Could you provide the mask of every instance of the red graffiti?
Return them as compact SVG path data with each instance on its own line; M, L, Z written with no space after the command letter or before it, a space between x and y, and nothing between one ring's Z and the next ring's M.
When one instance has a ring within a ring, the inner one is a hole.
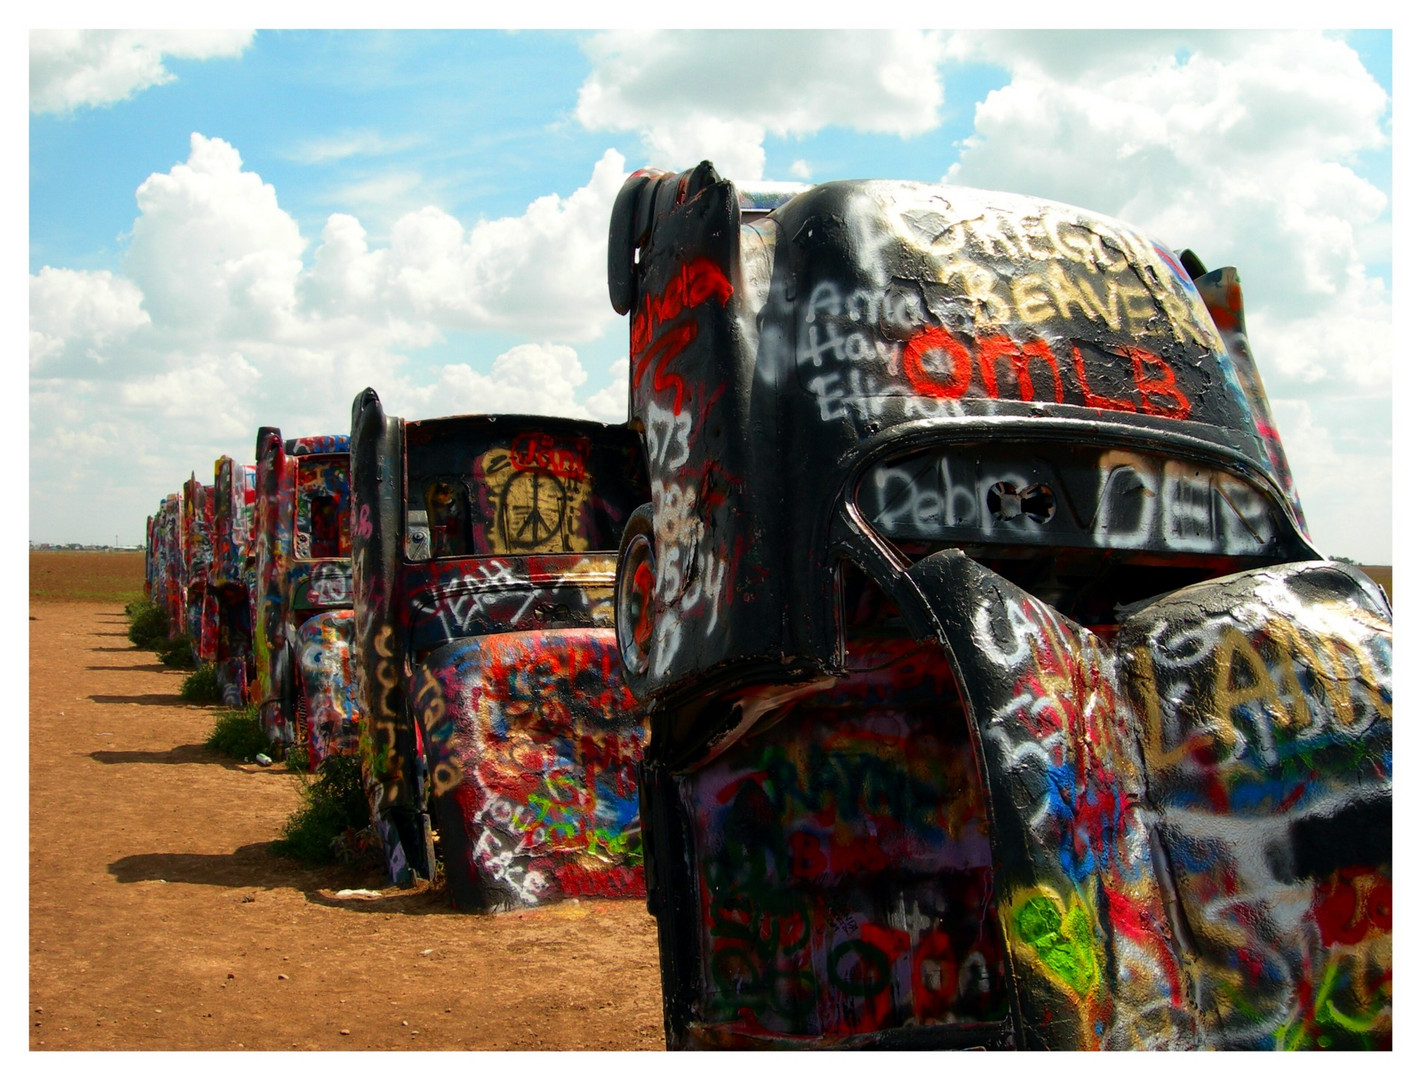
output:
M605 868L591 869L572 862L559 862L548 866L563 896L578 896L620 898L645 895L645 879L643 866L610 866Z
M989 397L997 399L996 363L997 359L1010 359L1021 400L1034 400L1034 386L1030 373L1030 361L1034 360L1044 365L1054 381L1055 401L1063 401L1063 384L1058 366L1046 343L1038 339L1018 344L1005 334L984 338L979 344L979 360L984 388Z
M1038 400L1033 372L1050 375L1056 404L1065 403L1065 388L1058 359L1044 340L1036 339L1020 342L1000 333L969 344L938 325L920 329L905 345L902 360L904 374L914 391L926 397L955 400L966 396L977 381L984 396L997 401L1004 397L998 378L1000 361L1005 361L1016 386L1016 399L1023 401ZM1091 385L1086 359L1076 345L1071 346L1072 364L1084 404L1090 408L1113 411L1138 412L1174 419L1187 419L1193 407L1178 386L1173 368L1161 357L1138 347L1124 346L1119 357L1130 361L1135 400L1106 396Z
M917 333L905 346L903 356L904 372L917 392L926 396L957 399L963 396L971 385L973 366L972 356L963 344L941 327L927 327ZM945 379L927 370L924 364L925 358L931 354L945 355L951 361L951 374Z
M631 326L631 351L636 360L632 385L639 386L648 366L654 361L653 390L659 393L668 388L674 390L673 412L679 415L683 403L684 383L680 376L666 371L667 365L696 338L698 330L693 320L672 327L663 333L663 328L684 313L714 298L723 307L734 291L722 270L708 258L701 257L685 265L673 277L659 297L648 297L640 306Z
M517 437L510 448L510 462L516 470L538 470L578 482L585 481L587 474L587 460L591 444L586 438L560 443L549 435L538 433L525 433Z
M1318 883L1313 909L1324 945L1330 948L1336 944L1355 945L1371 933L1390 934L1392 922L1392 887L1389 879L1362 866L1340 870L1326 881Z

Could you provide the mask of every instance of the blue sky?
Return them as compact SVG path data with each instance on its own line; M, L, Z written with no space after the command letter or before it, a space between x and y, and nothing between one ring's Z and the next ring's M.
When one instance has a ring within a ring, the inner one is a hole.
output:
M146 516L192 472L207 480L220 453L250 461L257 426L274 423L291 435L347 430L354 394L372 384L393 412L410 417L515 409L625 419L626 321L612 313L605 290L605 235L611 200L627 172L648 165L680 170L707 156L732 180L814 182L847 177L889 177L1021 191L1116 215L1173 248L1192 247L1208 265L1240 268L1252 338L1317 545L1327 554L1391 563L1391 36L1389 32L827 32L319 31L31 33L29 143L30 540L139 543Z

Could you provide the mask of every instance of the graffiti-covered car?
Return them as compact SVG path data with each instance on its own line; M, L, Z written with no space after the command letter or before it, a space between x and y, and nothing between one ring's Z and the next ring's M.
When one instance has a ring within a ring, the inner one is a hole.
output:
M210 661L214 664L224 704L235 707L243 705L254 677L254 657L251 632L253 587L255 579L255 549L253 537L255 514L256 466L244 465L225 455L214 463L211 592L215 606L216 630Z
M623 526L648 495L635 439L626 428L564 418L466 415L415 421L387 414L374 390L366 390L354 401L352 421L355 604L363 706L369 721L366 767L374 816L393 876L431 873L436 831L446 879L460 909L491 911L587 896L645 896L635 775L645 737L645 719L622 681L612 620L616 553Z
M210 663L215 659L217 636L217 615L215 594L210 587L213 562L213 488L197 480L194 473L184 484L182 492L184 613L181 631L188 639L194 656L201 662Z
M172 493L164 497L157 512L151 519L149 544L146 558L147 590L150 601L164 611L168 621L169 633L175 635L182 632L186 616L183 527L184 519L182 494Z
M683 174L634 173L616 200L609 229L609 297L630 319L630 425L641 432L653 497L630 521L619 553L616 628L629 683L650 712L642 785L649 907L658 921L667 1046L841 1046L1075 1048L1389 1047L1391 1026L1391 608L1374 583L1313 549L1247 340L1237 274L1154 244L1123 224L1069 206L1000 193L887 181L830 182L757 210L706 163Z
M355 753L360 735L360 716L355 701L349 488L349 437L332 435L283 440L278 428L260 428L257 439L253 618L256 688L252 695L268 738L283 747L304 746L312 770L329 756Z

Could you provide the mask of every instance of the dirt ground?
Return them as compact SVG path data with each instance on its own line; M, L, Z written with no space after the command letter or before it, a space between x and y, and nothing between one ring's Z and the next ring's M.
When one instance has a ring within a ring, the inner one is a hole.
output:
M281 769L232 762L203 748L215 710L179 700L182 677L128 642L122 600L67 600L44 584L79 572L79 556L31 557L29 791L29 1047L33 1050L655 1050L664 1048L655 925L641 901L587 901L489 917L456 913L443 891L385 888L380 878L341 868L313 870L267 852L298 800L295 777ZM141 553L133 593L141 593ZM379 893L343 896L351 888Z

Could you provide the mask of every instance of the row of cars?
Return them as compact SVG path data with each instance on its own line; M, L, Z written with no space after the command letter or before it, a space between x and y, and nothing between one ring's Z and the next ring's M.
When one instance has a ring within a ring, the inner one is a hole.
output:
M284 439L277 428L260 429L254 467L219 459L211 487L191 480L150 519L150 592L217 672L225 701L256 705L266 737L281 749L297 748L313 770L332 755L358 756L391 881L432 879L438 858L460 907L488 911L578 896L644 896L635 772L645 738L645 718L617 677L611 598L617 540L630 513L647 495L635 467L635 438L622 427L551 418L502 416L410 421L386 414L373 389L356 400L353 435Z
M882 181L844 182L773 195L737 189L706 163L683 174L634 173L611 208L608 296L631 325L627 424L509 416L398 419L368 389L355 399L349 440L323 474L297 442L260 444L253 494L279 521L257 529L255 590L256 694L274 734L360 753L392 877L432 870L435 838L457 903L481 911L572 895L645 895L658 927L668 1047L821 1046L1084 1048L1389 1047L1391 1027L1391 607L1384 593L1351 566L1322 558L1312 545L1248 342L1238 277L1078 208L997 193ZM297 459L289 488L266 458Z

